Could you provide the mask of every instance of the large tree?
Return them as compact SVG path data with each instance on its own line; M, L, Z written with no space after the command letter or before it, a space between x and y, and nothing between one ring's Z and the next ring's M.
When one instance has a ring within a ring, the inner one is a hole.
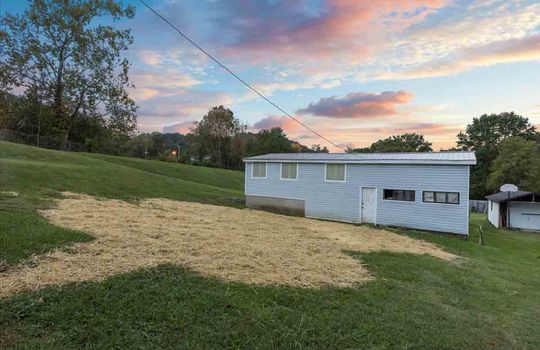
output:
M421 135L414 133L406 133L401 135L395 135L382 140L378 140L369 147L365 148L348 149L348 152L370 153L377 152L428 152L432 151L432 143L426 140L423 135Z
M471 173L471 198L481 199L491 191L487 186L486 183L492 162L497 157L499 144L508 137L520 137L526 140L534 141L539 139L539 134L534 126L529 122L528 118L523 117L512 112L506 112L498 114L483 115L479 118L474 118L472 123L467 126L465 131L461 132L457 135L458 139L457 146L462 149L475 151L477 160L477 164L473 169Z
M497 191L502 184L509 183L517 185L520 189L540 192L540 153L537 143L533 141L528 141L519 137L510 137L500 143L498 154L492 163L487 182L487 189L493 192Z
M263 129L258 132L253 140L252 144L248 145L248 156L270 153L282 153L291 152L292 141L288 139L282 128L278 127L275 127L270 129Z
M189 136L190 149L190 153L196 157L201 163L208 156L210 165L218 167L231 167L228 155L231 155L232 139L238 134L244 132L245 128L238 119L234 117L234 113L229 109L222 106L214 107L205 115L201 121L196 124Z
M97 23L97 18L107 16L114 21L134 16L134 8L112 0L32 0L28 9L21 15L8 14L1 19L0 46L0 83L5 90L19 89L37 91L41 104L50 106L61 127L64 147L67 146L72 130L77 118L103 118L110 130L115 133L132 134L136 127L135 111L136 106L133 100L129 98L126 89L131 86L128 77L129 62L120 55L133 42L129 29L119 30L110 25Z

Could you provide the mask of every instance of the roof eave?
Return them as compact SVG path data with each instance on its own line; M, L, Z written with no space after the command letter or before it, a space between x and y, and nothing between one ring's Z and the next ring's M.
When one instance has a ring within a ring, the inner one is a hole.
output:
M435 165L461 165L465 166L476 165L476 160L460 160L462 161L454 160L385 160L303 160L281 159L271 158L273 159L254 159L246 158L242 161L246 163L255 162L269 162L292 163L321 163L356 164L409 164L416 165L414 164Z

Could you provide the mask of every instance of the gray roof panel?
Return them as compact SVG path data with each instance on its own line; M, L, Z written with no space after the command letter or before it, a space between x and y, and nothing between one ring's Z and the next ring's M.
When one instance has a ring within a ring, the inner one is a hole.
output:
M244 162L293 162L316 163L356 163L379 164L453 164L472 165L476 164L475 152L405 152L403 153L274 153L245 158Z
M486 196L485 197L485 198L494 202L506 202L519 199L522 198L527 197L533 194L535 192L521 191L507 191L505 192L500 192Z

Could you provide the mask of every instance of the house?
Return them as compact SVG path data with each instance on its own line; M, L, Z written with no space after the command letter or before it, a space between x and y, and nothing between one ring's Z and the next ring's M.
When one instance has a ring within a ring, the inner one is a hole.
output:
M519 191L517 187L513 185L507 184L500 187L500 192L486 196L488 203L488 219L491 224L498 228L515 228L529 230L540 230L540 193L525 191Z
M269 154L245 158L245 183L246 205L251 208L275 210L308 217L356 223L369 223L377 225L388 225L468 235L469 222L469 167L477 163L473 152L420 153L297 153Z

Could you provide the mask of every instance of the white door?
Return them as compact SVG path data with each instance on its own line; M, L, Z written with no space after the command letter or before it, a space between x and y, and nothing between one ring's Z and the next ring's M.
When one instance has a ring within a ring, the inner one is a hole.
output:
M376 189L369 187L361 187L361 223L375 223L376 209Z

